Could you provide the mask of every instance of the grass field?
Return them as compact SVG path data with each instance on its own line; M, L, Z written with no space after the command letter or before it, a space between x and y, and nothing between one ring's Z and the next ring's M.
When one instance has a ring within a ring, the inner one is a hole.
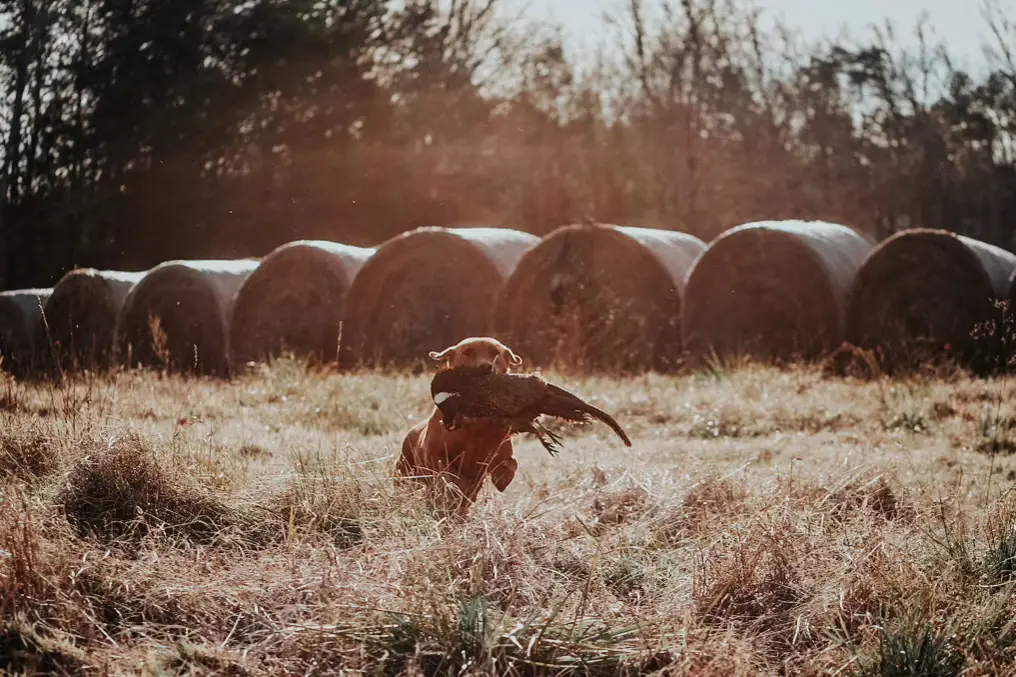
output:
M616 415L635 443L629 451L601 424L564 429L566 451L553 459L531 438L518 439L519 475L503 495L488 485L467 521L441 520L421 496L396 496L389 476L405 429L430 412L427 376L330 375L284 360L228 384L126 373L54 387L0 383L0 667L31 674L260 675L354 674L664 674L713 675L802 674L931 675L1012 673L1015 655L1016 504L1008 491L1016 479L1014 381L938 376L896 382L829 379L817 369L740 368L680 377L645 376L624 381L550 376Z

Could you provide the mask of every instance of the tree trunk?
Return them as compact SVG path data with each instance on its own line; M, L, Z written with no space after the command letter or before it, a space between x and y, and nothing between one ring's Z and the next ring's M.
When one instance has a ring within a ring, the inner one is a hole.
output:
M20 247L21 234L13 214L20 202L21 186L20 166L23 135L23 117L25 113L25 96L28 85L30 32L34 21L35 8L31 0L27 0L21 6L22 10L18 20L20 27L19 39L13 53L15 76L13 86L13 100L11 108L11 123L5 146L2 176L2 208L0 212L5 226L4 279L8 276Z

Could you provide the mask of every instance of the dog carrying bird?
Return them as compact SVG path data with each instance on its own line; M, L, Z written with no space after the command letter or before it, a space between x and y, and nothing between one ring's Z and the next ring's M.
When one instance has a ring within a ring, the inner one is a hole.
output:
M453 430L459 423L459 417L505 421L513 432L534 434L551 455L556 455L561 449L561 438L537 421L542 414L572 422L587 422L594 418L603 422L614 431L627 447L631 447L631 440L613 417L569 392L548 382L537 374L498 373L489 365L471 365L444 369L437 372L431 382L431 393L435 404L442 414L445 427Z

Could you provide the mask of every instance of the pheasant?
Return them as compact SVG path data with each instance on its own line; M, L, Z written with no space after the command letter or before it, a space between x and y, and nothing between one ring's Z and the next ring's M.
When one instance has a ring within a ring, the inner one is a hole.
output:
M603 422L613 430L627 447L631 447L631 441L616 420L605 412L535 374L497 373L492 366L484 364L443 369L437 372L431 382L431 392L433 400L443 416L442 421L447 429L456 429L460 417L504 420L512 432L534 434L551 455L555 456L561 449L561 438L541 424L538 419L542 414L573 422L586 422L594 418Z

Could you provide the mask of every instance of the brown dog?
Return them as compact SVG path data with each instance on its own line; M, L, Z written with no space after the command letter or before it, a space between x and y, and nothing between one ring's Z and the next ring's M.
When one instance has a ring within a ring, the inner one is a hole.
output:
M436 407L431 416L413 427L405 436L401 455L395 467L397 475L421 481L439 491L457 513L465 514L477 498L485 478L489 474L495 487L502 493L514 478L517 468L510 432L507 426L476 420L465 420L460 427L450 431L443 426L441 412ZM518 356L498 340L488 337L473 337L464 340L439 352L430 352L429 356L449 367L468 365L491 364L501 373L508 373L523 362ZM398 478L397 485L403 484Z

